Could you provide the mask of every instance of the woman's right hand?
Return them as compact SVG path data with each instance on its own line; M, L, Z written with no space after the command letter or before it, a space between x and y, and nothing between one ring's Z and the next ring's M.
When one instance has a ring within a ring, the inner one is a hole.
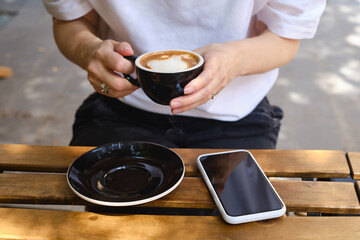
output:
M88 79L96 91L102 94L116 98L121 98L135 91L137 87L115 72L128 74L132 73L134 69L134 64L130 61L125 59L123 56L129 56L133 55L133 51L129 43L123 42L117 42L113 40L102 40L97 35L99 28L100 18L96 11L93 10L76 20L66 21L53 18L53 27L55 40L60 50L64 56L88 72ZM104 86L108 87L108 91L104 91Z
M124 58L123 56L129 56L133 55L133 51L129 43L123 42L117 42L113 40L106 40L104 41L98 41L93 48L91 58L88 62L86 69L88 73L88 79L95 90L101 94L116 98L120 98L130 94L138 88L138 87L132 84L116 72L127 74L131 74L134 70L134 64L130 61Z

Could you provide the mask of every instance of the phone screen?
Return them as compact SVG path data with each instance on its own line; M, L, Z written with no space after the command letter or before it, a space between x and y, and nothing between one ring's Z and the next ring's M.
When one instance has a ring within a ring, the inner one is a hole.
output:
M213 155L203 156L200 160L207 175L216 193L228 215L233 216L238 216L276 210L281 209L283 205L271 186L251 155L247 152L240 151Z

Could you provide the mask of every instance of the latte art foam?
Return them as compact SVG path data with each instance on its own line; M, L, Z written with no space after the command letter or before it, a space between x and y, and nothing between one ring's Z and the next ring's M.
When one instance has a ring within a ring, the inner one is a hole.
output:
M171 71L169 72L178 71L184 70L192 66L188 66L187 62L183 60L189 58L189 55L179 55L169 56L163 55L161 59L156 60L152 60L147 63L147 66L151 69L157 71Z
M185 52L177 51L165 51L161 52L157 52L146 55L140 60L141 65L145 67L154 71L165 72L175 72L185 70L193 67L199 63L199 59L196 55Z

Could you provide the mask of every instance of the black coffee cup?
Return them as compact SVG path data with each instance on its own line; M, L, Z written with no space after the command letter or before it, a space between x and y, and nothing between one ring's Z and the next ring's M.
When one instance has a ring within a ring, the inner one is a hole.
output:
M204 59L198 54L190 51L182 50L165 50L147 53L146 53L138 57L134 56L125 56L125 58L134 62L136 66L137 80L130 75L124 74L124 76L128 81L137 86L142 88L146 95L155 102L164 105L169 105L170 101L174 98L184 95L184 87L201 73L203 69Z

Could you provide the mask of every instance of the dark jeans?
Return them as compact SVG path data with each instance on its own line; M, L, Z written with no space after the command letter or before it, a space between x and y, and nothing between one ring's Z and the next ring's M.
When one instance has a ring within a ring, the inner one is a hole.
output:
M118 141L145 141L157 143L172 148L200 148L265 149L275 149L280 126L280 121L283 116L283 112L279 107L271 106L265 97L254 111L244 118L238 121L231 122L200 118L180 116L176 115L164 115L141 110L127 105L116 99L94 93L87 98L76 112L76 118L73 127L73 136L70 145L87 146L97 146Z

